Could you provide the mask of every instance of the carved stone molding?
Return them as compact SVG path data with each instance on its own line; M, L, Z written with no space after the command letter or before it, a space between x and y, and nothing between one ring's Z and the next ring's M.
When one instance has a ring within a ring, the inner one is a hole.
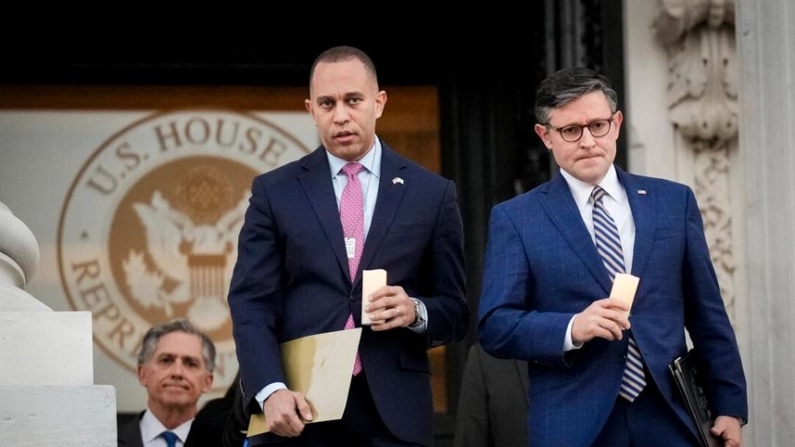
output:
M658 39L665 47L669 58L669 73L668 96L671 119L685 138L721 142L736 138L738 129L737 96L738 71L737 67L734 20L735 10L733 0L661 0L662 8L654 25Z
M654 24L657 39L665 48L669 59L668 104L670 121L694 156L693 181L705 227L705 233L727 307L732 316L735 296L734 276L736 268L734 258L730 188L730 155L738 137L738 71L735 38L735 5L733 0L660 0L660 10Z
M694 140L691 147L695 151L694 164L694 190L699 202L699 206L704 222L704 231L710 250L711 259L716 271L724 301L731 314L733 315L735 296L734 276L736 267L733 251L730 186L729 181L729 155L731 148L728 143L718 146L712 143L707 143L702 140Z

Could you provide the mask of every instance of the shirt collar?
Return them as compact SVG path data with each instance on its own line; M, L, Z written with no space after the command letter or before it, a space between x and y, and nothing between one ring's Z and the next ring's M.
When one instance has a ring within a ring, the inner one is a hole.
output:
M148 408L141 419L141 429L142 439L145 444L161 435L163 431L168 430ZM192 418L177 427L169 431L176 433L180 440L184 443L190 430L193 420Z
M561 168L560 172L566 180L570 190L578 206L582 208L589 202L592 191L595 186L582 181L574 177ZM604 189L610 197L616 201L621 206L626 196L622 187L618 179L614 165L612 163L603 179L597 184Z
M378 178L380 178L381 154L381 144L379 139L375 138L374 144L371 148L358 162L369 172ZM326 151L332 178L341 174L340 172L343 166L349 162L339 158Z

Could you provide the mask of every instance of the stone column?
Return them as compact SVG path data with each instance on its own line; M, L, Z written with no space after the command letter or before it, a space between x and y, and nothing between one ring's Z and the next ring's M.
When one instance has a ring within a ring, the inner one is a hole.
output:
M712 259L729 314L736 326L735 297L739 278L735 277L737 253L741 245L735 240L738 233L734 218L739 205L731 186L742 185L742 176L736 160L738 156L738 74L735 38L735 9L733 0L660 0L660 8L654 26L655 36L666 50L668 61L668 77L667 88L669 125L675 128L675 144L683 162L678 167L680 181L692 185L698 200Z
M35 271L39 261L39 248L35 237L28 227L14 215L4 204L0 201L0 311L50 311L50 308L27 293L24 289Z
M92 321L90 312L55 312L24 290L38 265L39 251L37 241L28 227L0 201L0 335L0 447L116 447L116 406L115 391L112 386L93 385L93 372Z
M795 323L795 201L793 168L795 164L795 19L795 8L791 0L737 0L737 38L740 66L740 146L745 165L746 188L744 198L747 254L741 263L748 271L748 287L743 292L747 297L742 310L747 319L744 360L750 388L750 423L746 432L746 447L790 447L795 437Z

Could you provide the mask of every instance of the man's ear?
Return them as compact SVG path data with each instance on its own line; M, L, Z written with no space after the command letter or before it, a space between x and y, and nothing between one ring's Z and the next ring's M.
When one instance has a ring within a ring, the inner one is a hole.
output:
M382 90L377 93L375 100L376 118L380 118L384 110L387 100L387 96L386 91Z
M613 121L613 125L615 129L616 133L616 138L618 138L620 132L620 128L623 122L623 113L619 110L614 114Z
M137 374L139 383L143 386L145 386L146 372L145 365L143 365L137 367Z
M204 381L203 388L203 392L206 393L212 390L212 386L214 379L213 373L209 373L211 374L208 374Z
M539 137L547 148L551 150L553 145L549 139L549 129L545 126L541 124L535 124L534 129L535 132Z

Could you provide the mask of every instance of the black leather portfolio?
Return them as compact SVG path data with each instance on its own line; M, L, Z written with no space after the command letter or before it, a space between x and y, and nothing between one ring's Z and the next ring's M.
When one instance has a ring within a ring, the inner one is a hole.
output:
M722 444L721 440L709 433L715 419L710 408L701 377L699 377L696 355L692 349L687 354L674 360L669 366L677 387L681 394L688 411L696 425L699 436L700 446L705 447L720 447Z

